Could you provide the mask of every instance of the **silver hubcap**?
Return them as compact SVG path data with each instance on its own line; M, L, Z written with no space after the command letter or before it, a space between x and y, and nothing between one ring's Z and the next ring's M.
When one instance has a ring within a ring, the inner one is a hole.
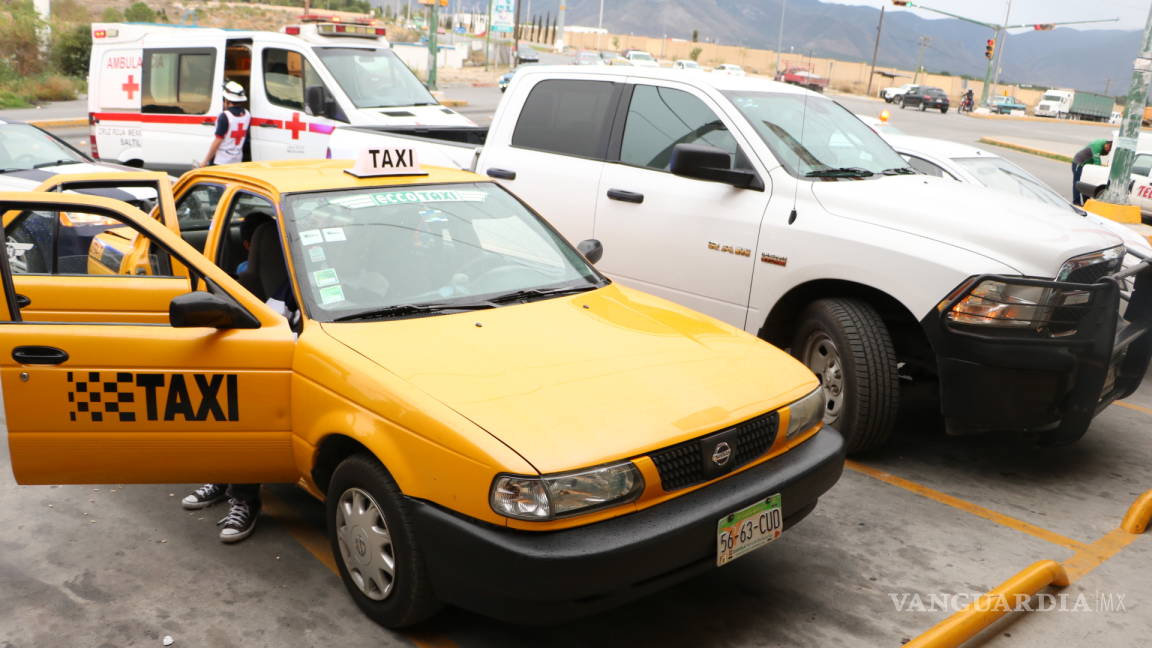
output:
M801 359L808 368L818 376L826 396L826 409L823 422L831 426L838 422L847 396L840 353L832 340L824 331L816 331L811 334L805 342Z
M336 534L343 563L353 581L364 595L374 600L382 600L388 597L392 591L395 580L396 566L395 554L389 530L380 507L369 493L359 488L349 488L339 497L336 515Z

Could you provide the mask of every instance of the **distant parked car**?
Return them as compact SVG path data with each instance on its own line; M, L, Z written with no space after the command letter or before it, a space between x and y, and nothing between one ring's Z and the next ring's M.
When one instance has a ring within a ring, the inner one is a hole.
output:
M942 89L928 86L915 86L914 88L900 97L898 103L902 109L912 107L919 107L921 111L931 108L940 110L942 114L947 113L950 105L949 99Z
M886 88L880 90L879 96L887 102L892 103L899 97L903 95L916 86L911 83L906 83L899 86L894 86Z
M991 111L996 114L1010 114L1015 111L1026 111L1026 105L1020 102L1014 97L997 96L989 99L989 107Z
M828 79L805 68L799 67L790 67L776 75L775 80L806 88L818 92L823 92L829 83Z
M627 60L629 64L639 67L659 67L657 60L648 52L640 50L626 50L622 57Z
M523 66L514 68L503 75L499 78L497 84L501 92L505 92L513 77ZM530 65L528 62L524 65Z
M673 69L690 70L702 70L702 68L696 61L688 59L682 59L680 60L676 60L673 64Z
M580 51L577 56L575 62L576 65L606 65L607 63L601 56L599 53L592 51Z
M741 66L734 64L721 64L712 70L713 73L722 74L732 76L745 76L746 74Z
M539 54L530 46L525 44L521 44L518 49L516 55L516 65L527 63L540 63Z

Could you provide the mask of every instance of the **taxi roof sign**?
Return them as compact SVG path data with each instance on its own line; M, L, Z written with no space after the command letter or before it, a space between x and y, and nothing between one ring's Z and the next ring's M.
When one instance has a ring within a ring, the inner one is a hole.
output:
M397 148L381 147L361 150L355 163L351 169L346 169L345 172L357 177L428 175L427 171L423 170L417 159L415 148Z

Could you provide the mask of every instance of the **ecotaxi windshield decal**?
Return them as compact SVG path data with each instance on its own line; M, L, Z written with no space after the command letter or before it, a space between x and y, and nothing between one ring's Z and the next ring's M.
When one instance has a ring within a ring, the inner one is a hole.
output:
M488 195L485 191L451 190L426 190L422 191L406 190L404 191L393 191L334 198L328 202L345 208L352 209L403 204L466 202L476 203L485 201Z

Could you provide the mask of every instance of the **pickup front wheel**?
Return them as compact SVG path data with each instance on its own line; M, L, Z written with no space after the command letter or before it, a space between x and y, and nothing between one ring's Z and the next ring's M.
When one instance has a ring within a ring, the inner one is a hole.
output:
M844 435L847 453L861 453L884 446L893 431L899 403L899 386L897 374L897 360L887 327L874 308L866 302L847 298L831 298L814 301L803 311L791 352L819 377L827 398L824 422L840 431Z
M365 455L353 455L338 465L333 474L326 497L326 514L329 539L341 578L358 607L373 620L388 628L399 628L415 624L434 615L440 607L432 592L411 520L398 487L386 469L373 458Z

